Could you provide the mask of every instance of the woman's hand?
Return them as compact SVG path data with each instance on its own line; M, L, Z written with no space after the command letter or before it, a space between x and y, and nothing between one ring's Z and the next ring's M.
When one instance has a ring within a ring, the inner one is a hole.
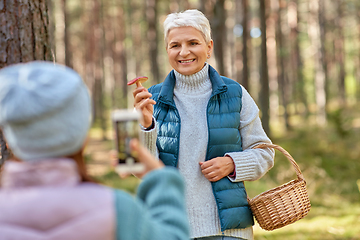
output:
M134 107L138 110L142 112L142 118L140 123L143 127L147 128L151 126L152 122L153 109L153 105L157 103L153 100L149 98L153 95L152 94L148 92L148 90L141 85L142 84L138 82L136 83L137 87L133 92L134 100Z
M214 158L205 162L201 162L199 163L201 168L201 170L204 175L209 181L214 182L219 180L227 176L232 173L235 169L235 165L231 157L227 156L223 157L220 157Z

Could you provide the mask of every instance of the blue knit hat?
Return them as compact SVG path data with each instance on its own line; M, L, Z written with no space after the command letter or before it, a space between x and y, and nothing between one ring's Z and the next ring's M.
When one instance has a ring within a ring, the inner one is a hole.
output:
M91 120L91 113L90 100L88 90L81 78L76 72L67 67L49 62L35 61L36 62L25 63L8 66L0 70L0 126L3 130L6 140L14 154L21 159L27 161L66 156L75 153L81 149L86 138Z

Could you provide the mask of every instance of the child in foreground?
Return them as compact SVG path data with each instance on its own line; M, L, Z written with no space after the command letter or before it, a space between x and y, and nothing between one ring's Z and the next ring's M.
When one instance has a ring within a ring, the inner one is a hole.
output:
M189 231L184 202L184 182L177 171L162 164L135 140L131 142L132 149L138 153L139 159L145 166L144 176L135 198L124 192L96 184L88 177L83 157L83 148L91 120L91 108L88 90L79 75L69 68L48 62L33 62L29 63L13 65L0 70L0 125L7 141L14 154L16 161L9 160L4 164L1 176L0 199L0 239L22 240L27 239L62 240L66 239L107 240L113 239L130 240L144 239L153 240L189 239Z

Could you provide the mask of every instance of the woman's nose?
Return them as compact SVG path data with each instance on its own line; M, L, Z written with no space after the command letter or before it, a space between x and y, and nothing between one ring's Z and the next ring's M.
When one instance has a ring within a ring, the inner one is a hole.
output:
M184 57L188 55L190 52L188 48L186 47L182 47L180 52L180 56Z

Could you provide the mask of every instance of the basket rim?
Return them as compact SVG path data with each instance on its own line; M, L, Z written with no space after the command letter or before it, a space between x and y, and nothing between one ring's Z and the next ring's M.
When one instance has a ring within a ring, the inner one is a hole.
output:
M304 182L306 186L306 181L300 169L300 168L292 156L285 149L278 145L270 143L261 143L257 145L252 148L255 149L261 148L259 149L271 148L275 149L281 152L289 161L292 165L296 173L298 179L294 179L288 182L277 187L273 188L261 193L250 199L248 195L247 197L249 203L250 203L252 199L253 199L261 195L269 194L269 192L275 191L284 188L288 186L293 185L299 182Z
M249 202L253 202L257 200L261 197L268 197L272 196L279 195L280 192L291 186L300 187L298 186L303 184L305 190L306 188L306 181L302 179L294 179L284 184L268 190L257 195L249 200Z

